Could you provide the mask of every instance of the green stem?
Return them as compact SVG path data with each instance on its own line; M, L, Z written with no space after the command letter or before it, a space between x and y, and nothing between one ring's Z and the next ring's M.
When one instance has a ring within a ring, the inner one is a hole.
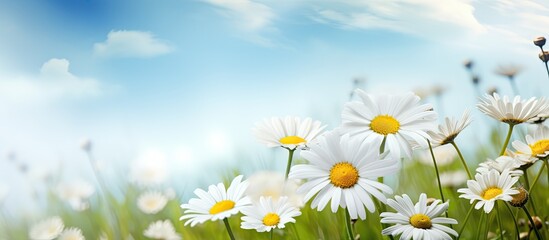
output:
M271 229L270 234L270 240L273 240L273 235L274 229L275 228Z
M515 228L515 237L513 238L517 238L515 239L520 240L519 233L520 233L517 222L516 221L516 220L512 211L508 204L506 204L508 203L504 204L508 210L508 211L511 216L511 217L513 220Z
M545 160L544 163L546 167L547 171L546 170L547 174L547 181L549 186L549 158Z
M231 229L230 225L228 221L228 218L224 218L223 221L227 230L229 236L231 240L235 240L235 238Z
M527 216L531 224L531 225L535 232L537 239L540 240L542 239L540 233L538 231L537 227L536 227L532 217L526 207L522 206L524 207L521 207Z
M474 208L474 204L473 206L472 204L469 210L466 215L465 219L458 233L458 235L457 240L459 240L459 238L460 238L463 231L464 230L467 223L469 219Z
M111 216L112 220L114 221L117 226L113 226L113 234L118 233L119 237L124 237L121 228L123 226L117 213L115 208L114 208L109 200L108 189L106 184L103 180L96 167L96 163L95 159L94 159L91 151L86 151L87 157L89 162L92 169L93 174L95 178L99 184L100 194L108 208L107 210Z
M481 214L481 215L478 226L477 227L477 235L476 240L479 240L481 235L480 233L482 229L482 224L484 223L483 221L486 214L482 213Z
M545 66L548 76L549 78L549 69L548 62L544 62Z
M381 155L385 150L385 148L386 140L387 136L385 135L380 146L380 151L379 151Z
M525 170L523 175L525 183L525 189L528 191L530 191L530 187L529 180L527 172L527 170Z
M501 220L498 204L497 200L495 203L495 204L497 219L498 224L500 232L501 238L502 239L504 239L504 235L502 234L504 234L502 225Z
M466 171L469 179L473 179L473 178L470 172L465 160L464 159L462 154L457 145L453 140L451 143L454 147L457 152L464 167L464 168Z
M434 165L437 178L438 187L442 202L445 202L440 179L438 168L432 146L429 140L427 140L430 152ZM445 216L448 217L448 213L449 212L445 211Z
M507 134L506 139L502 148L502 150L501 150L499 155L502 156L504 155L506 149L512 134L513 129L515 125L516 124L513 124L509 123L509 129Z
M346 209L345 212L345 221L347 233L349 240L354 240L354 236L353 231L351 224L351 220L350 215L348 209Z
M532 193L532 192L538 181L546 165L547 164L543 164L540 169L533 182L530 188L529 192ZM526 172L527 170L525 169L524 171Z
M516 81L515 83L514 77L509 77L509 78L512 88L514 95L519 95L518 89L516 85Z
M491 223L492 223L492 216L494 215L486 214L486 225L484 229L483 238L484 239L486 240L487 238Z
M525 170L523 176L525 181L526 189L526 190L530 192L530 188L529 179L528 175L527 170ZM528 202L529 202L535 215L537 215L537 211L535 205L533 197L530 197Z
M380 146L380 152L378 153L382 154L385 152L385 148L387 136L385 135ZM385 212L386 210L386 205L384 204L378 204L379 207L378 208L380 212ZM383 183L384 181L384 177L378 177L378 182ZM382 230L383 229L387 226L385 224L381 223ZM392 240L394 239L392 235L389 235L389 238Z
M298 231L296 226L294 225L296 224L290 224L293 228L295 232L296 236L296 239L299 240L300 240L299 232Z
M290 170L293 158L293 156L295 149L288 149L289 153L287 165L285 175L285 180L289 179L288 178L288 177Z

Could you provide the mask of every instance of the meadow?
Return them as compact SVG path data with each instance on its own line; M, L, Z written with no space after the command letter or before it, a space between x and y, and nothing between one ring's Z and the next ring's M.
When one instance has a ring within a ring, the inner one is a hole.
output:
M223 183L212 182L206 185L179 190L163 183L162 171L156 169L154 162L146 162L114 182L102 172L94 157L93 142L85 141L81 146L95 175L92 183L64 183L55 178L44 179L45 193L35 196L44 206L41 220L36 221L1 211L0 239L287 239L549 239L549 129L544 121L549 117L549 100L540 95L530 98L500 95L495 91L487 92L478 88L478 78L473 74L474 62L465 62L465 70L471 72L471 83L478 93L478 104L462 110L463 116L441 116L431 104L421 101L416 92L399 95L377 95L357 89L343 109L341 126L327 130L323 124L310 118L265 116L266 120L250 127L261 144L288 154L288 159L276 159L276 164L287 166L285 172L259 172L239 177L242 166L234 165L231 170L217 173L223 176ZM472 130L469 125L472 121L480 121L490 136L478 137L487 141L464 144L458 134ZM519 87L513 84L518 70L510 68L497 71L518 91ZM549 52L544 51L540 38L533 43L541 49L540 57L548 73ZM404 194L410 197L413 208L392 208L407 200ZM480 111L487 116L482 119L471 119L470 111ZM277 201L285 201L282 213L276 206ZM436 89L427 94L440 95L442 90ZM260 198L266 207L271 210L261 210ZM461 149L462 145L474 149Z

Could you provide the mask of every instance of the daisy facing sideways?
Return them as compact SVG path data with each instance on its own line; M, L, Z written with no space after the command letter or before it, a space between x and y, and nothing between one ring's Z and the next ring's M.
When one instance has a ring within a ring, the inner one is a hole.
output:
M508 169L503 170L501 173L494 169L489 170L489 172L479 173L475 174L475 180L468 180L467 183L468 188L462 188L457 191L461 193L460 198L470 199L472 205L475 201L479 201L475 205L475 209L480 209L482 206L486 213L490 213L494 206L496 200L510 201L512 200L512 195L519 193L513 186L518 180L518 177L512 177Z
M262 122L257 124L253 130L254 134L259 141L269 147L283 147L293 151L297 148L303 148L321 134L326 126L327 125L321 126L321 122L312 120L311 118L302 119L298 117L287 116L286 118L281 118L274 117L270 119L266 119Z
M412 149L411 142L416 142L422 146L427 147L426 139L430 138L426 131L433 130L436 126L437 113L433 111L431 104L419 104L420 98L412 92L400 95L370 95L357 88L356 93L361 98L361 102L356 101L347 103L342 113L342 131L362 139L367 142L371 141L374 148L379 148L385 138L385 150L390 150L392 157L398 159L402 157L411 158Z
M520 124L527 121L541 113L548 112L549 104L543 97L538 99L533 97L527 100L523 100L520 96L515 96L511 101L507 95L502 98L496 93L492 95L485 95L481 102L477 104L478 109L482 112L491 117L502 122L512 125Z
M58 240L85 240L85 237L84 237L82 232L81 229L73 227L66 229L60 234Z
M414 205L408 195L395 196L395 200L389 199L387 204L398 212L394 213L390 212L384 212L380 215L382 223L391 224L396 224L382 230L382 235L391 235L395 236L400 235L400 239L412 239L416 240L429 239L451 240L453 238L449 235L457 236L459 234L456 231L442 224L457 224L458 222L454 219L443 217L439 217L449 208L449 202L440 204L440 200L436 200L427 206L427 198L425 193L422 193L419 198L419 201Z
M193 192L200 198L194 198L190 199L188 204L182 204L181 208L186 210L180 220L186 220L185 225L189 224L193 227L199 223L203 223L209 220L213 221L225 219L240 212L245 207L251 205L251 201L248 197L244 196L244 193L249 184L247 181L242 181L243 176L241 175L235 178L231 183L228 189L226 191L224 184L220 183L216 185L210 185L207 192L201 189L197 189Z
M331 209L335 214L340 206L348 211L352 220L359 217L364 220L366 216L365 207L371 212L376 211L372 196L385 203L386 199L385 194L392 194L392 189L386 185L378 182L376 178L396 174L400 166L398 160L390 157L386 154L379 155L379 148L357 138L351 138L349 134L341 136L336 130L323 135L319 140L318 144L311 146L309 150L301 152L301 156L310 162L307 164L300 164L292 167L289 179L307 179L305 183L298 188L298 193L305 193L304 200L306 202L315 196L310 206L320 211L331 201Z
M170 221L171 220L159 220L150 224L144 232L144 236L149 237L147 238L166 240L177 240L181 239L180 235L176 232L173 225Z
M55 216L48 219L42 221L32 226L29 232L30 239L37 240L49 240L57 238L62 232L64 228L64 224L62 220L59 216Z
M245 216L242 217L241 229L254 229L258 232L268 232L275 228L284 228L286 223L290 222L295 223L294 217L301 215L301 212L295 207L288 203L288 197L282 197L277 200L279 201L273 201L271 197L260 197L259 203L251 207L244 208L242 212Z
M471 122L470 111L466 110L462 115L461 119L451 118L446 117L444 123L438 126L438 131L429 131L428 133L431 137L432 141L431 142L432 146L435 147L451 143L453 142L460 132L464 130Z
M534 160L546 158L549 154L549 127L541 125L534 131L533 135L526 135L525 139L526 143L519 140L515 140L512 144L513 148L516 150L518 155L522 155L529 158Z

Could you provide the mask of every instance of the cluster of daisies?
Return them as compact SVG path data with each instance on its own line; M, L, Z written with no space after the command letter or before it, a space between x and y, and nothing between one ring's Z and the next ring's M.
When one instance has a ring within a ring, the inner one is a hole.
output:
M469 199L475 209L483 208L485 213L490 213L498 201L511 202L527 211L524 204L528 199L516 200L525 194L523 188L517 188L517 183L526 170L540 160L546 160L549 153L549 128L539 123L533 135L527 135L525 142L517 140L512 143L514 150L507 149L513 126L530 121L542 122L539 118L549 114L549 102L542 98L528 99L501 97L496 93L484 97L478 105L479 110L489 116L509 125L509 131L501 154L494 160L489 159L478 167L473 177L455 141L457 135L471 123L470 111L465 111L461 118L445 118L442 124L437 126L437 115L430 104L422 104L419 97L412 93L400 95L371 95L356 89L356 94L361 100L346 103L342 115L342 125L330 131L325 131L326 126L309 118L301 119L297 117L271 118L256 125L254 132L259 141L269 147L281 147L289 151L284 185L292 180L305 181L296 190L296 194L302 194L304 203L311 200L310 207L321 212L327 205L334 214L341 208L345 211L348 220L366 219L367 213L379 212L383 226L382 234L403 239L452 239L452 235L457 237L460 233L446 225L459 223L447 215L448 204L445 200L441 189L441 200L428 201L426 194L421 194L415 205L407 194L392 197L393 189L383 182L384 177L396 175L400 168L402 159L411 158L415 149L426 148L431 149L451 144L458 154L467 173L467 188L458 189L461 198ZM188 203L180 206L185 210L181 220L186 220L185 224L193 226L209 221L223 220L231 238L235 238L228 222L228 218L241 212L241 228L265 232L284 227L287 223L295 223L300 213L299 206L288 204L288 198L283 196L277 199L262 196L253 200L245 193L250 181L238 175L226 189L223 183L209 186L207 191L197 188L194 192L198 198L190 199ZM296 149L307 164L291 165ZM355 239L353 226L347 220L346 227L349 239ZM396 212L386 212L386 206L393 208ZM435 168L437 159L432 155ZM470 210L461 231L470 215Z
M321 122L297 117L271 118L258 123L253 131L259 141L266 146L284 148L288 154L285 173L259 172L246 178L240 174L226 186L223 182L194 190L196 197L181 205L183 212L180 220L191 227L210 221L222 220L231 239L236 239L230 224L231 217L239 216L239 228L273 235L274 230L286 237L286 226L300 223L301 209L307 205L319 211L327 208L336 214L340 209L345 212L345 233L349 239L357 239L356 226L351 222L363 220L375 213L380 219L380 234L399 239L451 239L460 237L473 211L482 209L479 228L483 224L487 230L491 223L488 214L517 207L526 214L532 227L526 234L543 239L549 232L539 230L545 225L541 219L548 216L539 215L529 194L533 193L543 170L549 171L549 128L543 123L549 116L549 102L543 98L500 97L497 93L484 96L477 106L480 111L509 127L499 155L480 164L471 172L455 140L471 122L471 112L466 110L460 118L446 118L437 125L438 116L430 104L423 104L417 95L410 93L399 95L372 95L357 89L354 96L359 99L345 104L341 117L341 125L328 131ZM412 159L413 152L419 150L426 151L436 171L440 197L430 198L423 192L415 202L408 194L394 195L394 189L383 180L398 175L404 159ZM166 179L166 169L143 161L130 174L131 181L144 190L136 196L136 206L143 214L152 215L160 213L176 196L172 189L160 190L153 188ZM36 223L29 231L29 239L85 239L81 230L75 227L65 228L63 220L58 216ZM81 211L89 207L88 199L96 191L91 184L80 182L58 186L57 194L76 210ZM449 203L444 197L442 186L460 186L465 179L467 187L456 189L460 197L470 201L470 210L457 228L458 221L448 214ZM152 221L141 235L153 239L182 239L169 219ZM463 171L448 172L449 178L439 174L438 166L448 164L455 155L460 159ZM515 127L529 122L529 133L511 142ZM502 239L513 232L503 229L499 221L499 235ZM535 181L529 181L528 172L537 171ZM305 162L293 165L294 154ZM516 223L515 238L523 236ZM160 161L155 153L148 157ZM448 154L433 154L441 149ZM100 239L107 239L106 233Z
M171 188L161 189L157 189L165 182L168 177L162 154L155 152L147 152L138 158L130 172L128 181L140 190L135 199L135 205L140 212L146 215L155 216L165 209L169 201L175 201L176 195L175 190ZM35 223L29 230L29 238L35 240L84 240L85 238L81 229L73 227L65 229L61 216L54 216ZM75 180L68 182L64 182L57 185L54 192L59 199L66 203L75 211L81 212L90 208L89 199L96 191L93 185L87 181L79 180ZM142 236L152 239L163 239L176 240L181 239L181 235L177 233L172 221L168 219L160 220L151 221L148 225L142 232ZM82 149L91 154L91 142L87 140L82 143ZM101 232L99 239L102 240L111 239L106 232ZM130 235L122 237L125 239L140 239L143 237ZM113 208L109 208L113 217L118 217L119 213ZM116 230L122 226L117 226L118 222L112 223L112 229ZM96 175L98 182L102 182L100 171ZM95 159L91 159L95 170L97 170ZM108 194L107 189L100 189L102 194ZM6 238L10 239L10 235Z

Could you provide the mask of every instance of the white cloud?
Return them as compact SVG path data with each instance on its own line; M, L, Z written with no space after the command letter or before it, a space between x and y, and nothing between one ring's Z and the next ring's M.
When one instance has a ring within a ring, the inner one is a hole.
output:
M161 40L156 38L153 34L149 32L124 30L116 31L113 30L108 33L106 42L94 43L94 54L99 56L108 57L138 57L143 58L152 57L169 53L173 51L173 47Z
M263 46L270 47L277 45L272 39L277 36L279 32L277 28L273 26L273 22L276 17L275 11L270 6L251 0L203 0L206 2L216 7L220 10L219 13L232 20L238 30L241 37L248 41Z
M322 23L334 24L346 29L385 29L412 34L429 38L445 37L462 34L466 32L480 33L486 30L477 20L474 15L474 9L467 1L457 0L440 1L438 0L379 0L375 1L369 0L362 0L360 1L353 1L346 4L342 4L317 7L316 15L312 18Z
M0 100L12 103L42 103L65 98L77 98L98 95L101 91L101 86L97 80L90 78L85 78L76 76L69 71L69 61L65 59L59 59L53 58L43 64L38 75L32 76L18 75L20 76L10 76L0 73Z
M251 0L207 0L205 1L224 10L222 13L233 19L237 25L242 29L248 31L254 31L259 30L269 25L275 16L275 15L271 8L263 4L258 3Z

